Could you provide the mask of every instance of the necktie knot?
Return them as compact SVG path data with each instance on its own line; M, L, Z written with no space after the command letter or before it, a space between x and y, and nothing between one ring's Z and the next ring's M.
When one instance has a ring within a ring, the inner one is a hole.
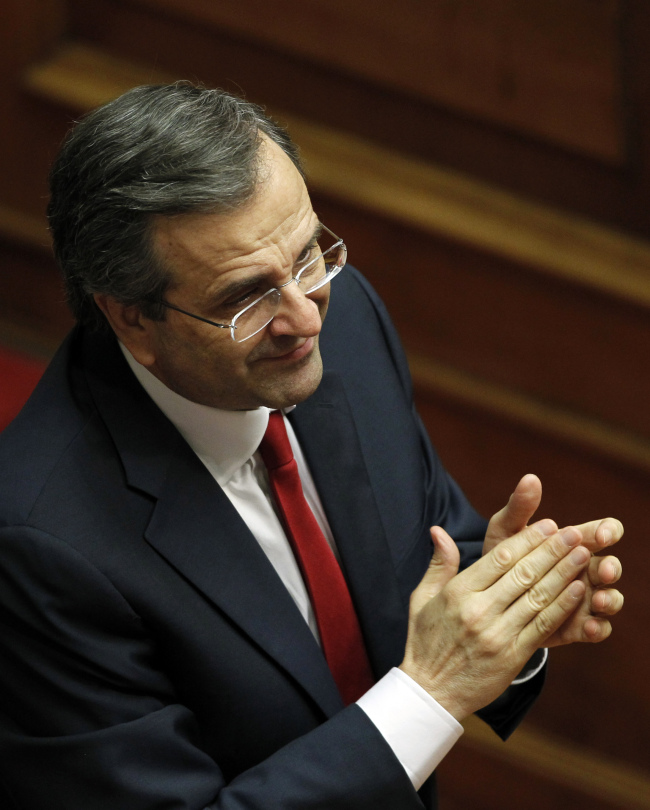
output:
M272 411L269 416L269 420L266 432L260 446L260 451L267 469L272 470L277 469L291 462L294 457L284 423L284 419L281 411Z

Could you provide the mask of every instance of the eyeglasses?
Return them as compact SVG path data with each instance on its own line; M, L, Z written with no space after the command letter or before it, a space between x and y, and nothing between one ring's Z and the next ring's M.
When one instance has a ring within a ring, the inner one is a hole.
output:
M229 329L233 342L241 343L257 334L269 324L278 312L282 295L281 290L294 281L306 297L315 292L331 281L343 268L347 259L347 249L345 243L323 224L322 233L318 240L321 244L332 239L334 243L321 250L320 244L316 244L302 260L302 267L286 283L270 289L236 314L228 324L218 323L198 315L191 313L164 300L159 302L164 306L200 321L222 329Z

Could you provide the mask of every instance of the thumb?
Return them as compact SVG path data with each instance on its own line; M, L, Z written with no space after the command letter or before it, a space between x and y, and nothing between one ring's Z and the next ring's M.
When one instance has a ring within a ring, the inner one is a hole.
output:
M487 553L501 541L510 537L524 529L541 503L542 487L540 479L531 473L522 477L511 496L506 505L491 518L486 534L483 550L483 554Z
M442 589L458 572L460 557L459 549L454 541L446 531L437 525L429 529L434 546L434 553L424 576L412 595L411 600L411 606L418 612L428 601L436 596Z

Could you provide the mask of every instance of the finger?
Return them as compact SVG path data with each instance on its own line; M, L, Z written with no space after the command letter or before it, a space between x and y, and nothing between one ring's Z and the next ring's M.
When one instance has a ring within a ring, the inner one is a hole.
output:
M558 533L516 565L493 589L516 599L507 613L506 619L515 632L527 624L539 613L549 606L564 590L570 583L578 577L588 564L590 557L589 552L580 544L581 534L574 528L567 528Z
M614 616L622 609L624 602L624 598L622 593L616 589L599 589L593 595L591 601L591 611L602 616Z
M608 586L618 582L622 574L622 566L619 559L613 556L605 557L592 557L588 570L589 578L592 585L596 587L603 586Z
M606 518L604 519L594 520L577 526L582 532L584 545L592 551L599 551L618 542L622 537L624 532L624 528L621 522L614 518Z
M583 635L583 641L594 643L598 643L608 638L612 632L612 625L607 619L596 617L589 617L585 622L582 629Z
M430 532L434 547L434 552L426 572L420 583L413 592L411 598L411 608L418 612L430 599L436 596L448 581L457 574L460 560L460 554L457 545L447 532L440 527L431 527Z
M579 610L569 616L566 624L544 642L545 646L552 647L580 642L595 643L603 641L611 635L612 629L612 624L607 618L590 616L584 617L579 615Z
M502 541L488 553L464 571L458 577L458 583L471 591L483 591L492 585L511 569L517 562L543 543L546 538L556 533L557 527L553 521L546 519L529 526L517 534Z
M567 586L545 609L536 614L533 618L522 630L519 635L519 643L531 654L536 649L544 645L548 638L562 626L578 608L585 594L585 584L580 581L574 581Z
M540 504L542 493L541 481L536 475L528 474L520 480L505 506L491 518L486 534L484 549L484 553L488 552L499 542L521 531L525 528Z

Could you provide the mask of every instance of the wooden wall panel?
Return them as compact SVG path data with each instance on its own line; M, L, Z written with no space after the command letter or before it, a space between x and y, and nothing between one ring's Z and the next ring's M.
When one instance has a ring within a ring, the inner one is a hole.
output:
M487 752L468 747L462 740L444 760L438 771L441 810L574 810L585 805L584 793L576 786L562 781L556 782L534 773L526 773L523 779L520 770L514 765L492 756ZM593 810L644 810L649 806L647 793L636 798L628 793L617 795L615 790L613 795L594 795L589 798L589 807ZM517 733L504 747L517 746Z
M41 110L42 104L35 102L24 93L22 86L22 76L26 66L33 60L43 57L52 43L59 40L65 25L65 0L43 0L39 2L24 2L20 0L5 0L0 11L2 27L2 45L0 49L0 64L3 80L0 90L0 115L3 125L0 129L0 204L9 204L34 213L44 211L47 189L46 177L51 160L63 129Z
M650 355L650 309L541 274L474 248L440 238L327 198L317 192L313 196L316 210L329 227L349 241L350 260L367 274L387 302L407 347L467 371L581 413L587 413L650 438L650 417L646 408L639 408L639 402L650 402L650 376L638 372L640 359Z
M344 71L328 62L302 58L279 41L270 43L232 28L217 25L212 15L221 13L222 4L209 4L210 16L199 22L196 5L158 0L69 0L71 33L116 53L186 78L198 77L207 83L246 93L249 98L370 139L460 170L530 196L644 234L650 234L650 124L646 102L650 92L650 6L642 0L629 0L623 4L591 1L563 6L590 9L602 22L593 23L611 39L581 44L595 64L605 63L607 78L593 66L588 81L581 72L564 72L561 82L568 87L572 81L605 82L609 112L601 112L601 120L615 118L617 150L624 140L625 164L615 165L609 157L597 158L589 149L563 148L541 136L531 136L529 130L494 123L485 117L460 113L456 108ZM530 129L545 126L536 121L536 93L528 95ZM579 118L579 103L562 109L561 119ZM512 4L513 9L542 8L542 4Z
M622 117L621 44L619 37L620 2L613 0L537 0L525 3L500 0L433 0L398 5L367 0L286 0L270 3L258 0L132 0L137 3L185 14L224 30L244 35L303 57L424 99L614 162L621 162L624 155L624 122Z
M489 763L489 778L474 783L474 797L465 806L482 808L486 794L498 801L496 794L512 808L530 807L529 802L522 799L522 787L526 798L549 808L554 808L565 801L573 801L572 807L583 806L585 802L630 810L647 810L650 806L650 774L621 760L598 754L585 740L585 745L575 746L565 739L552 734L539 732L525 721L505 744L488 727L475 717L470 717L464 723L465 731L454 757L442 767L443 775L447 773L445 766L453 768L454 759L458 764L463 757L467 763L466 773L473 774L477 754L480 762ZM458 794L466 793L469 780L460 786L457 779L451 783ZM514 789L504 792L502 780Z
M72 326L73 321L65 303L60 275L50 254L30 249L0 237L0 319L5 327L24 328L32 337L27 342L31 345L39 345L42 352L54 347Z

